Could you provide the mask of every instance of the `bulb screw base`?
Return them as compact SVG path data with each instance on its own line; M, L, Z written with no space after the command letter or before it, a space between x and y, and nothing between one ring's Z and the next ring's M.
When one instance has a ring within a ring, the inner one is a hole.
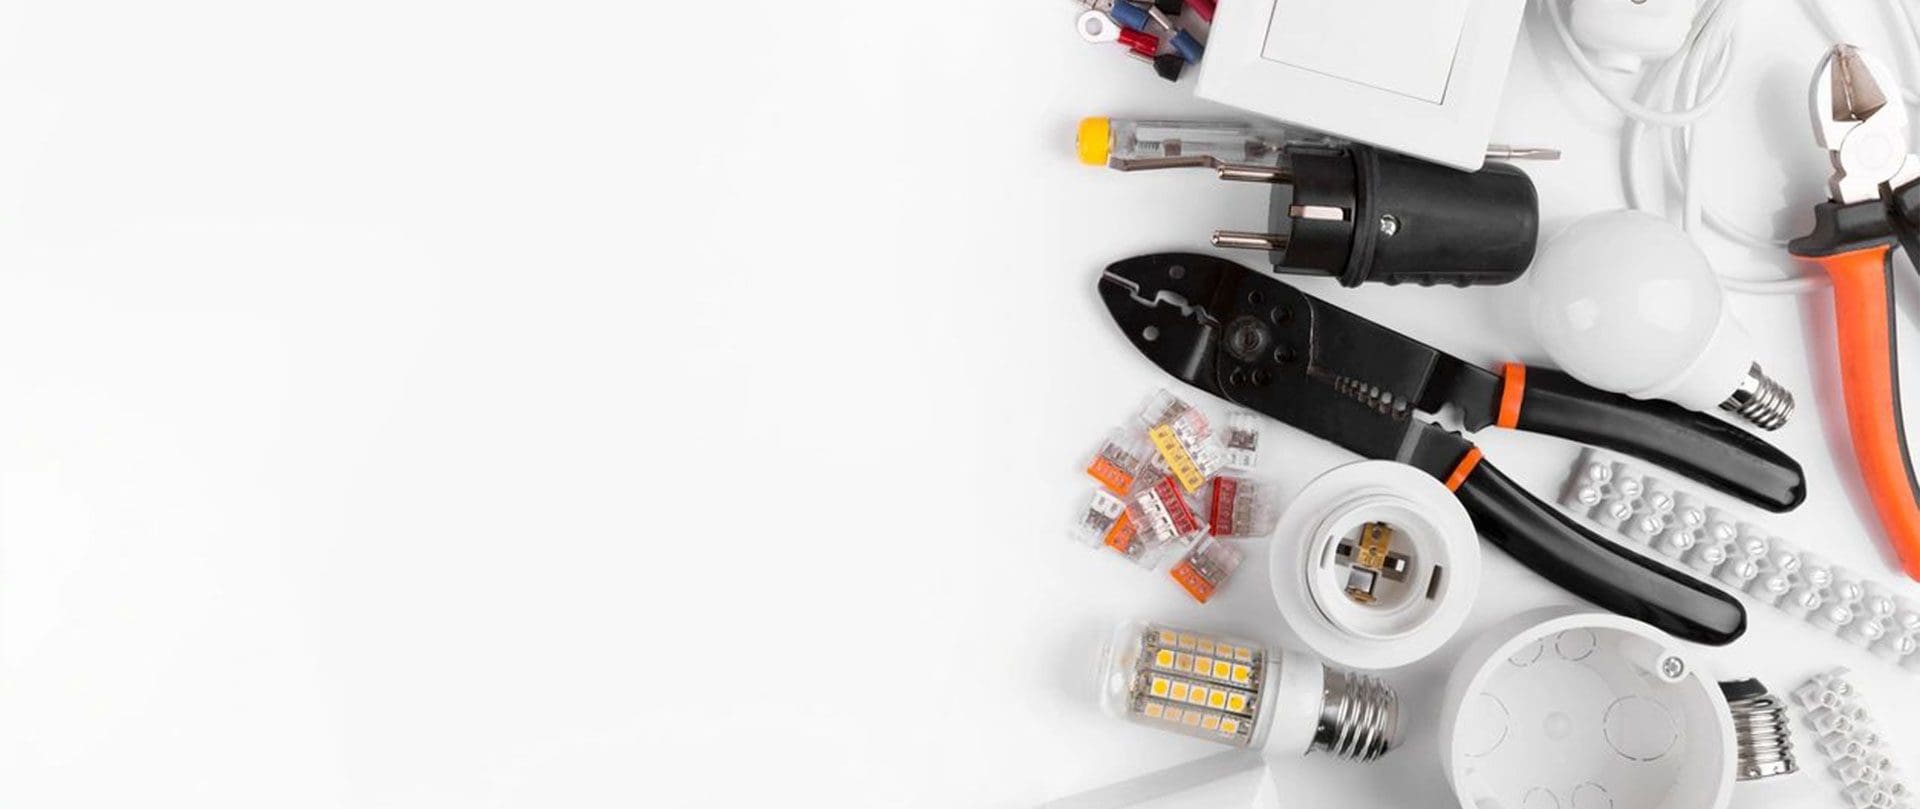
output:
M1310 749L1328 752L1341 759L1369 762L1379 758L1397 742L1398 722L1398 701L1395 692L1374 677L1327 668L1324 672L1320 714Z
M1721 409L1737 414L1752 424L1764 430L1775 430L1787 423L1795 407L1794 398L1790 392L1766 375L1758 363L1752 363L1739 388L1720 404Z

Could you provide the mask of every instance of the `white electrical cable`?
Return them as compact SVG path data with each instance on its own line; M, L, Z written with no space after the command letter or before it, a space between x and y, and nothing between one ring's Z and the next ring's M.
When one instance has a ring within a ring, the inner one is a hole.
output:
M1684 126L1704 115L1717 103L1726 90L1725 81L1718 81L1701 101L1691 108L1659 109L1647 106L1606 83L1601 69L1590 60L1574 37L1562 7L1564 0L1542 0L1558 36L1575 66L1596 90L1615 106L1631 118L1660 126ZM1708 0L1709 8L1697 17L1682 47L1682 53L1693 51L1713 13L1726 4L1729 0ZM1724 69L1718 78L1725 79Z
M1707 226L1750 248L1776 250L1784 246L1784 242L1749 232L1708 207L1701 176L1702 163L1694 157L1692 125L1708 115L1728 91L1728 76L1736 53L1735 23L1741 0L1704 0L1679 51L1663 61L1644 81L1639 92L1629 96L1612 87L1574 38L1563 5L1568 0L1541 0L1557 36L1577 69L1597 91L1629 119L1623 142L1621 177L1630 208L1646 209L1633 169L1639 165L1640 145L1648 127L1667 129L1661 140L1663 177L1681 190L1683 229L1694 235ZM1812 275L1773 280L1742 279L1719 274L1725 289L1752 294L1801 294L1827 285L1824 276ZM1831 20L1822 20L1832 29Z

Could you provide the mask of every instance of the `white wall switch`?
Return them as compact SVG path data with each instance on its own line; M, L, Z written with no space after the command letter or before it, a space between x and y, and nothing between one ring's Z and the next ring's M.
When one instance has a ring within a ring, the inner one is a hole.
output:
M1195 90L1198 96L1302 126L1466 169L1481 166L1526 0L1242 0L1219 5Z

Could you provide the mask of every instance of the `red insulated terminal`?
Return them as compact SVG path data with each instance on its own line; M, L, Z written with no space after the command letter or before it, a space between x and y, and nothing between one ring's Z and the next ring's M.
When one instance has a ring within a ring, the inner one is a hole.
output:
M1216 3L1212 0L1185 0L1186 6L1208 23L1212 22Z
M1139 31L1122 28L1118 34L1118 41L1127 46L1135 52L1149 58L1153 57L1159 50L1159 40L1156 36Z

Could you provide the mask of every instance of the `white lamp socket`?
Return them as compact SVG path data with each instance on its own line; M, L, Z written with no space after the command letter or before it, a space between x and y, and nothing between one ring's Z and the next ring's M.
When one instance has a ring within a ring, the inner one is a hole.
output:
M1275 600L1287 624L1310 650L1341 666L1374 670L1398 667L1430 655L1457 632L1474 602L1480 580L1480 546L1470 518L1457 498L1435 479L1407 465L1386 461L1365 461L1336 468L1311 482L1282 513L1269 559ZM1355 565L1359 535L1370 522L1391 527L1390 572L1383 575ZM1363 598L1349 590L1356 578L1372 585Z

